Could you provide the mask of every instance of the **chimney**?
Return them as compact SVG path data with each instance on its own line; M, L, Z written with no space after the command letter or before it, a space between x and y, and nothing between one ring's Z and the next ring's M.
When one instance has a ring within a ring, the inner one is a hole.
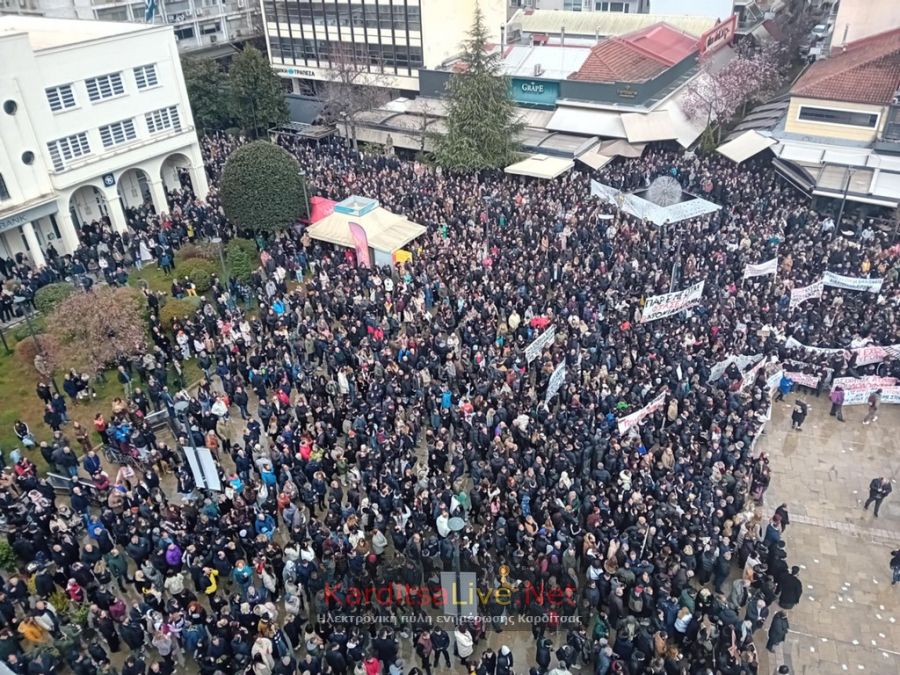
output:
M565 46L565 27L563 26L561 27L560 36L560 42L561 46Z
M505 24L501 24L500 29L500 40L501 52L502 52L504 48L506 43L505 40L505 34L506 28Z
M600 39L600 30L599 26L598 26L595 31L595 42L598 43L599 43Z
M849 29L849 23L844 25L844 29L842 41L842 46L844 50L846 50L846 46L848 33Z

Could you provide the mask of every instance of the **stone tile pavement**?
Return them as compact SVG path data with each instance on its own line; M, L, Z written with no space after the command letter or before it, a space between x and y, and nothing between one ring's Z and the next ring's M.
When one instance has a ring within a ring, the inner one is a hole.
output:
M862 672L886 675L900 673L900 585L890 586L890 551L900 547L900 406L884 406L876 423L862 426L865 406L845 407L845 424L828 416L828 400L805 397L811 408L802 432L789 429L793 396L779 404L757 448L770 454L773 477L766 499L767 515L783 502L787 503L792 521L785 534L789 562L800 566L805 588L800 604L788 612L791 630L788 640L772 655L765 651L765 635L760 631L761 674L771 674L782 662L790 665L794 674L823 675ZM882 504L879 519L862 509L871 479L882 474L894 480L894 492Z

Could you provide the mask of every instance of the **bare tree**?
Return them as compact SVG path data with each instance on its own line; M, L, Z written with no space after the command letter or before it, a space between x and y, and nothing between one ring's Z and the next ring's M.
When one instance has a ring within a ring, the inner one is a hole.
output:
M332 47L330 55L329 81L323 83L319 90L319 95L324 104L322 115L328 122L345 125L345 133L348 128L354 149L358 149L356 115L361 112L377 108L388 102L392 97L389 80L384 73L383 64L371 64L369 58L354 54L352 44Z

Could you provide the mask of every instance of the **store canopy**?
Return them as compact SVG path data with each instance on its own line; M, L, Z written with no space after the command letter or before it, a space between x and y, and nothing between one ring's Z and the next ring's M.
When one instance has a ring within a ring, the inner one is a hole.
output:
M355 248L349 226L351 222L358 223L366 232L369 246L377 251L391 253L406 246L410 242L426 232L425 226L414 223L379 206L361 215L341 212L336 210L329 215L309 227L308 232L311 238L347 248Z
M718 152L734 162L738 164L758 154L771 146L777 144L775 139L765 136L754 130L748 130L717 148Z
M598 170L607 164L614 158L606 154L601 150L601 145L597 144L579 155L577 159L593 169Z
M623 140L604 141L601 148L604 155L615 157L616 156L631 158L640 158L647 144L640 143L638 144L631 144Z
M638 113L621 114L621 119L628 141L632 143L644 143L656 141L674 140L678 138L679 134L667 109L646 114Z
M505 168L505 172L510 174L521 175L548 180L553 179L574 168L574 160L537 154L532 155L521 161L513 164Z
M310 200L310 223L316 223L333 213L337 202L320 196L313 196Z
M620 113L608 111L571 107L558 107L546 125L547 130L573 133L590 136L598 136L608 138L625 138L626 134L621 119Z

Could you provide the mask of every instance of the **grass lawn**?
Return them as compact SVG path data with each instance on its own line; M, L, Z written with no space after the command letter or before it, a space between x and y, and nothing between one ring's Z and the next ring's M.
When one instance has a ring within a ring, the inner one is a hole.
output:
M4 332L12 353L8 354L0 347L0 451L7 460L12 449L18 447L23 450L12 428L16 419L21 419L28 424L37 441L49 440L53 434L43 421L43 407L35 392L36 386L43 379L30 363L20 358L16 353L16 344L22 340L30 340L25 323ZM85 404L74 404L66 397L70 419L79 422L90 431L95 442L99 442L99 437L93 431L93 418L100 411L109 419L113 399L122 396L124 392L115 375L115 370L107 373L105 383L94 383L98 397ZM151 289L168 294L172 277L167 277L153 264L139 271L134 269L129 275L129 284L139 288L143 280ZM185 382L189 385L200 379L201 371L192 360L185 365L184 372ZM47 468L39 451L35 448L27 454L42 470ZM61 387L65 368L60 368L56 375L57 384ZM43 323L40 317L35 317L35 330L42 331ZM65 425L62 431L74 442L69 425ZM173 389L174 375L170 369L170 390Z

